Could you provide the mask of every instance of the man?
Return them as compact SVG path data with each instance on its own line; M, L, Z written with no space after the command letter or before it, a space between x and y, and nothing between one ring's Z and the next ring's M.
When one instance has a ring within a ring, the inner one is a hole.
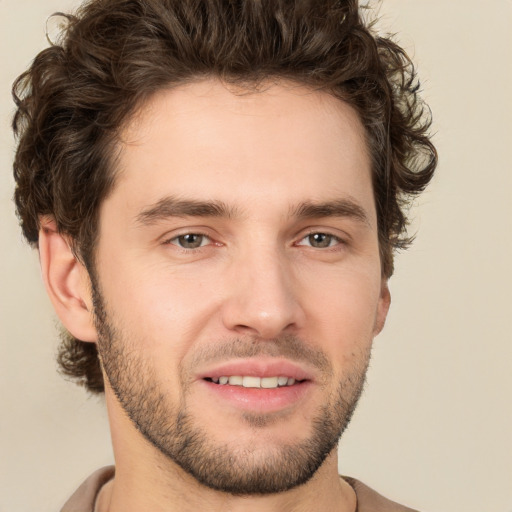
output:
M14 85L18 108L13 124L19 140L15 163L16 203L24 234L39 250L43 278L53 305L66 330L58 360L63 370L93 392L105 394L117 467L97 471L65 505L63 511L314 510L336 511L411 510L389 501L353 479L337 476L337 445L361 394L374 337L382 330L390 302L387 282L393 271L393 249L407 245L405 207L428 184L437 163L411 64L403 50L390 40L378 37L363 23L356 1L247 1L95 0L84 5L70 20L61 40L40 54Z

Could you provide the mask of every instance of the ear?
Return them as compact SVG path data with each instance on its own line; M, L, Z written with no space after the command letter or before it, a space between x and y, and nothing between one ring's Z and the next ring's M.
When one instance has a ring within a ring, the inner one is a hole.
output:
M42 276L48 295L59 318L63 325L73 336L82 341L95 342L97 338L93 315L90 280L87 270L75 257L65 236L58 232L55 220L51 216L40 217L39 245L39 253Z
M391 297L388 285L388 281L387 278L383 278L381 284L381 288L380 295L378 303L376 316L374 328L374 336L377 336L382 330L385 324L387 316L391 302Z

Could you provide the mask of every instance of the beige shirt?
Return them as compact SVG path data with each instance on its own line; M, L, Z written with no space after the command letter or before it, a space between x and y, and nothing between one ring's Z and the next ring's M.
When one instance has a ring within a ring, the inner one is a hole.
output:
M115 473L114 466L108 466L97 471L90 476L77 490L66 503L60 512L94 512L96 498L103 485L113 478ZM343 477L353 488L357 497L357 508L356 512L419 512L412 509L400 505L385 498L362 483L354 479L347 477Z

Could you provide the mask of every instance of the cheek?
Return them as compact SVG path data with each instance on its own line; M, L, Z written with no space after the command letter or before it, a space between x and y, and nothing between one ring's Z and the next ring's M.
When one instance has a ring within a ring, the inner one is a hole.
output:
M124 261L114 265L106 265L102 285L104 295L108 300L109 308L116 323L122 325L122 329L139 343L143 343L146 349L161 351L171 350L175 356L184 353L195 340L215 308L214 302L215 296L211 292L217 284L206 274L198 276L191 272L177 272L170 268L149 264L139 265L135 262ZM211 277L217 275L210 272Z
M307 309L307 314L310 319L309 324L311 338L328 345L328 348L337 360L342 360L351 355L369 348L372 342L380 294L380 276L372 270L366 272L353 270L332 272L329 279L324 280L323 286L310 287Z

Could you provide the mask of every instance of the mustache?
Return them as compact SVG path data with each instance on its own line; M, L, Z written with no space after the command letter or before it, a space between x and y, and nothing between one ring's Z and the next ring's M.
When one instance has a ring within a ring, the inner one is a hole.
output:
M201 348L195 353L187 365L191 369L203 364L221 362L230 359L254 358L258 356L286 358L299 363L305 363L324 373L332 373L332 367L329 359L324 352L313 347L301 338L294 335L287 334L273 339L262 339L255 336L249 337L241 337L224 341L220 341Z

